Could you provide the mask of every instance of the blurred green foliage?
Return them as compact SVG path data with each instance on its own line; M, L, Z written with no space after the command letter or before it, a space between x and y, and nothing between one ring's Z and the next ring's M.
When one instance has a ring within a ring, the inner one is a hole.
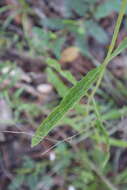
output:
M89 45L88 40L91 36L95 41L103 46L107 46L109 42L109 34L105 30L100 21L109 17L114 12L118 13L120 4L120 0L108 0L103 3L98 0L65 0L65 17L46 17L42 19L34 12L29 4L24 0L20 0L20 9L16 10L12 15L7 17L4 22L0 19L0 55L1 55L8 50L16 49L20 54L22 52L33 58L40 56L43 56L48 68L45 72L59 97L63 97L68 90L68 86L63 81L61 77L69 78L67 80L73 84L75 83L75 79L70 72L63 70L58 65L57 60L60 60L62 49L68 45L68 35L72 36L75 39L69 44L80 48L81 53L95 61L89 50ZM126 175L127 177L127 168L120 172L116 173L115 166L116 162L115 158L108 162L105 168L103 165L104 161L107 157L107 147L103 138L103 133L96 128L93 128L96 116L94 113L94 107L90 105L81 104L77 105L73 113L69 112L63 119L60 124L61 126L66 125L71 126L74 131L79 134L72 140L74 144L79 143L78 152L74 151L74 148L69 146L68 143L62 142L53 151L56 157L54 161L44 159L41 161L36 161L27 156L22 159L22 165L14 171L14 177L8 188L10 190L15 190L23 188L27 188L31 190L42 188L49 189L53 188L54 184L54 176L62 178L65 183L63 188L58 190L68 189L70 185L74 186L76 190L107 190L111 189L106 185L106 181L101 179L106 175L111 182L122 190L126 190L127 184ZM20 82L22 73L15 61L10 61L8 56L8 61L0 60L0 84L4 83L5 81L9 81L9 84L1 90L0 96L6 100L13 111L13 125L28 123L28 125L38 125L38 121L36 124L36 117L49 113L49 109L53 109L54 105L49 103L39 107L37 103L32 103L23 99L23 95L25 92L25 88L15 89L12 96L12 89L19 80ZM97 106L103 122L108 132L111 137L117 130L117 126L121 118L125 118L127 113L127 106L119 107L116 102L116 99L112 97L101 88L97 93L100 98L100 101L97 100ZM116 96L126 98L126 87L122 82L115 78L116 86L109 88L114 90ZM110 142L110 146L117 146L122 150L127 147L126 141L122 140L117 141L117 140L111 138ZM21 22L18 27L15 24L14 19L19 13L22 15ZM12 6L6 6L1 8L0 9L0 14L6 13L8 11L12 10ZM92 145L88 151L81 144L86 144L89 138ZM29 28L29 22L31 17L36 17L36 24L34 24ZM25 112L30 116L29 120L22 116ZM109 74L109 84L115 77ZM13 25L17 28L16 32L12 30ZM91 166L91 162L95 165L95 171ZM101 172L101 176L98 175L96 168ZM16 75L11 75L12 71L15 71ZM87 115L88 108L90 111L90 115ZM101 86L105 87L105 81ZM30 34L28 31L28 27L30 30ZM55 60L51 58L55 56Z

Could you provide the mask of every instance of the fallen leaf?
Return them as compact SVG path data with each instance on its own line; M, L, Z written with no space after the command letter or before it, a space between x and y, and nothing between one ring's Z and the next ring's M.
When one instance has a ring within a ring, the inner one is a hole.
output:
M79 52L80 52L78 47L77 47L71 46L73 47L69 47L65 49L64 49L61 55L61 59L60 62L62 63L69 62L69 63L74 61L74 60L78 58L79 54Z

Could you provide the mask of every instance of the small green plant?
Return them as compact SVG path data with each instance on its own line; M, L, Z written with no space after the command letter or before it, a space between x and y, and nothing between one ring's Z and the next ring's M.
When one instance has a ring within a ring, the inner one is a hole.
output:
M127 39L125 38L118 47L114 50L115 45L119 32L121 24L126 8L127 0L123 0L121 6L120 12L118 18L115 28L114 33L108 52L106 57L102 65L99 66L95 69L91 71L82 79L74 85L75 86L71 88L67 94L63 99L58 107L55 108L48 117L48 118L45 119L37 130L35 135L32 139L32 147L37 145L56 125L62 118L67 112L69 110L83 97L92 86L95 82L97 82L95 87L93 88L92 92L89 97L89 101L88 102L90 103L94 96L94 95L99 87L100 84L104 75L106 68L108 64L111 60L113 58L116 56L127 47L127 42L126 44ZM96 113L98 113L97 109L95 109L96 111ZM101 128L104 129L104 127ZM97 117L99 116L98 114Z
M21 0L17 3L21 4L19 9L15 10L14 14L8 16L4 21L0 20L0 54L8 60L12 57L15 61L5 61L1 57L0 68L1 98L5 100L12 110L12 119L10 120L11 130L1 131L4 132L23 134L27 135L26 138L18 142L18 138L14 139L17 143L21 142L21 146L24 151L24 144L29 141L28 136L32 139L34 129L37 128L39 121L48 114L50 115L41 123L32 140L32 146L35 146L45 138L43 146L37 147L37 156L35 147L35 157L31 157L31 153L24 158L21 157L22 164L10 171L13 175L8 188L10 190L25 189L54 189L59 190L68 189L73 186L77 190L96 190L100 189L107 190L118 190L117 187L122 190L126 190L127 184L127 171L126 167L120 171L119 168L122 162L120 162L121 154L127 147L127 142L124 138L116 138L116 133L119 132L119 123L127 117L127 105L119 107L116 100L122 97L126 103L127 93L127 89L123 81L114 76L107 68L108 63L123 51L127 46L127 37L115 48L116 41L118 36L120 27L126 7L127 0L107 0L104 2L96 0L65 0L66 15L62 17L47 17L41 18L33 8L30 3L23 0ZM89 72L86 76L82 77L80 73L81 80L77 81L70 71L63 69L64 64L60 63L62 51L67 45L77 47L83 56L88 57L97 67ZM88 49L87 41L91 36L93 41L101 46L108 45L109 40L108 34L103 28L103 22L110 20L110 14L114 11L118 13L121 2L122 4L111 44L104 62L100 64ZM50 82L55 90L51 94L48 101L41 102L41 93L39 98L30 93L25 87L33 87L33 91L36 91L39 83L43 81L34 78L35 73L33 65L37 68L36 61L39 58L40 67L40 58L46 65L46 70L38 70L43 79L43 75L47 77L46 83ZM13 6L6 6L0 9L0 14L13 9ZM22 71L31 78L30 84L26 81L22 80ZM20 27L15 24L15 15L21 15ZM12 31L10 25L21 29L21 35ZM110 89L104 85L109 85L111 90L114 91L114 97L104 91ZM15 56L9 57L7 54L14 50L17 56L16 61ZM54 131L49 137L44 138L57 126L62 127ZM55 186L55 181L62 182L62 186L58 187ZM102 81L104 75L108 78L110 82ZM45 142L51 140L51 144L45 148ZM50 160L50 153L55 155L54 160ZM61 98L62 100L59 105L54 109L54 108ZM127 129L120 128L124 134ZM68 42L71 36L74 40ZM58 138L61 134L66 136ZM31 19L32 25L28 25ZM27 64L25 62L24 58L27 58ZM24 71L29 67L30 70ZM115 154L111 155L114 150ZM55 141L53 137L55 133ZM35 17L35 22L32 20ZM102 88L99 88L101 83ZM15 70L16 75L13 74ZM14 128L15 126L20 128ZM68 137L67 135L73 135Z

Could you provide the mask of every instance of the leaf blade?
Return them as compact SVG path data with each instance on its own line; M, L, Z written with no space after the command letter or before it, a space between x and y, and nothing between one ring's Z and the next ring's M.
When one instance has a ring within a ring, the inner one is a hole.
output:
M58 72L62 75L60 76L62 76L70 82L75 85L77 81L71 73L71 72L64 70L64 72L61 68L61 66L55 59L47 58L46 62L48 65L48 66L53 68Z
M49 133L62 118L66 113L69 110L82 98L95 81L101 72L103 68L103 67L101 64L100 66L96 68L91 71L84 77L71 88L68 93L63 99L61 102L49 115L42 123L37 130L33 138L32 139L32 144L31 146L33 147L40 143L43 138Z
M69 89L60 79L57 75L51 68L47 68L48 80L55 88L57 91L60 97L64 97L67 93Z
M110 57L110 61L111 60L120 54L123 50L127 48L127 37L125 37L119 45L113 52Z

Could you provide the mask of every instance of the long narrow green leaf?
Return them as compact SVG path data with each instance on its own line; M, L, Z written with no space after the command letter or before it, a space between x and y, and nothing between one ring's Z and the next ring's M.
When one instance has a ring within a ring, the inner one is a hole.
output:
M53 84L53 85L56 89L57 91L60 96L60 97L64 97L67 93L69 89L60 79L57 75L51 68L47 68L48 80L49 82Z
M53 68L58 72L62 75L60 76L62 76L68 80L70 82L75 85L77 81L73 75L72 75L70 71L68 71L64 70L64 72L61 68L61 66L57 61L57 60L49 58L47 58L46 62L48 65L49 66Z
M95 69L94 69L91 71L84 77L71 88L68 93L63 99L61 102L50 114L42 123L37 130L34 137L32 139L32 147L35 146L40 143L40 142L55 126L62 118L67 112L67 111L71 109L75 104L76 103L85 95L88 90L96 80L101 72L103 68L103 66L102 65Z
M48 80L54 87L58 93L60 97L64 98L69 91L71 89L67 86L66 86L56 73L50 68L47 68ZM78 113L82 113L84 116L85 111L87 106L83 104L81 104L77 103L79 104L75 104L74 108L77 112ZM89 94L85 95L88 96L88 95Z
M127 141L123 140L117 139L111 137L110 136L109 141L110 146L120 147L123 148L127 148ZM104 143L102 142L105 142L105 138L104 137L100 137L99 141L100 139L100 142ZM97 137L98 136L93 136L92 135L93 139L98 140Z

